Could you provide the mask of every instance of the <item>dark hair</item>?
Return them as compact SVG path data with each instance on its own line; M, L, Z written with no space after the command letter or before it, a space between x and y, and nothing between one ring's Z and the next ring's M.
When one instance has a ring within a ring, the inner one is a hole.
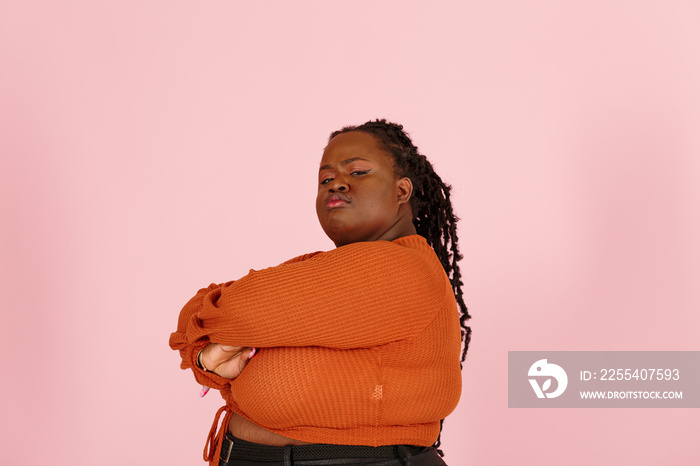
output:
M454 214L450 197L451 186L447 184L436 174L432 165L425 156L421 154L401 125L389 122L384 119L377 119L358 126L347 126L331 134L329 141L339 134L354 131L359 131L373 135L377 140L381 148L393 156L395 169L398 176L409 178L414 186L410 203L413 214L413 222L419 235L423 236L436 253L450 281L460 312L461 335L463 343L460 366L466 357L471 335L471 328L465 324L470 317L463 298L461 274L458 263L463 257L459 252L456 225L459 219ZM434 446L440 446L440 436Z

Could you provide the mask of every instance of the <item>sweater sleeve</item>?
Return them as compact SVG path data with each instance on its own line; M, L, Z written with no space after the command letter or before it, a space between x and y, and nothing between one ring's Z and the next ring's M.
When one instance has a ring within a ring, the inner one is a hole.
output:
M189 322L197 312L199 312L202 308L204 297L213 290L217 289L234 282L229 282L225 284L211 284L209 287L200 289L195 296L186 303L180 313L178 321L177 330L171 334L169 342L171 349L179 351L181 358L181 369L192 369L195 377L198 383L220 390L225 386L229 384L230 380L213 373L204 371L198 367L195 361L200 350L210 342L206 338L195 342L189 342L186 337L186 331Z
M230 380L219 376L211 372L207 372L200 369L196 363L196 359L199 351L209 343L209 339L205 337L195 341L187 341L186 332L189 323L193 316L202 309L205 296L212 291L233 283L233 281L222 284L211 284L207 287L199 290L194 297L189 300L181 310L178 321L177 330L171 334L169 342L171 349L179 351L181 358L181 369L192 369L195 379L201 384L220 390L230 383ZM290 264L303 261L320 253L315 252L296 257L287 261L283 264Z
M384 241L352 244L260 271L253 271L241 279L210 290L203 296L202 305L187 321L186 340L191 344L204 340L230 345L264 347L293 346L319 346L342 349L371 347L410 337L425 328L444 303L446 282L441 265L425 242L417 248Z

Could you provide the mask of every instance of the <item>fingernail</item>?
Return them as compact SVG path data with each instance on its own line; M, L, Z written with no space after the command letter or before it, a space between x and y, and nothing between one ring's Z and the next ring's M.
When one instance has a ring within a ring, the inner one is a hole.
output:
M248 357L249 360L253 358L252 357L256 354L257 350L254 346Z
M207 394L211 387L203 386L199 396L202 397L203 397Z

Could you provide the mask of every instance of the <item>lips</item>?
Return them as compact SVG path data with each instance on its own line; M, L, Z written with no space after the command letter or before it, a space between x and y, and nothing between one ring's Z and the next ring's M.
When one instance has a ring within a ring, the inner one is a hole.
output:
M336 208L341 207L350 203L350 200L345 195L339 194L333 194L327 198L326 203L326 209L332 209Z

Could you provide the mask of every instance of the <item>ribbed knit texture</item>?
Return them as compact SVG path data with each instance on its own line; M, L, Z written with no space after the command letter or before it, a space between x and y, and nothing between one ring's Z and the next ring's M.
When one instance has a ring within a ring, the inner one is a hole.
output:
M325 252L304 255L275 267L252 272L239 280L202 289L182 308L177 331L171 335L170 346L181 352L183 369L192 369L198 382L220 390L230 410L275 433L307 442L374 446L394 444L430 445L438 438L439 422L456 407L461 392L460 351L460 331L457 306L448 280L437 256L422 237L415 235L395 240L355 243ZM198 369L194 363L198 350L209 342L261 348L239 377L232 381Z

